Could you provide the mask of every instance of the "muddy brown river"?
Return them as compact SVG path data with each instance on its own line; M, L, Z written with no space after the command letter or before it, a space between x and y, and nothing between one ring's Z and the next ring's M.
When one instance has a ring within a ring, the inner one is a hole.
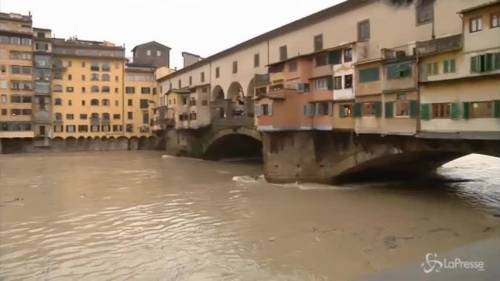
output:
M410 264L420 264L428 252L443 254L474 243L500 237L500 159L475 155L447 164L439 172L444 179L460 181L431 181L387 183L380 182L334 186L302 184L273 185L263 179L260 165L249 163L210 162L185 158L162 157L161 152L109 152L104 153L29 154L0 155L0 280L295 280L357 280Z

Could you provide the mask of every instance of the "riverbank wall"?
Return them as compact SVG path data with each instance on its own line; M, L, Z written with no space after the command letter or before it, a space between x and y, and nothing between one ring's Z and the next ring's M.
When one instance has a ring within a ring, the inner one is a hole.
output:
M67 152L102 151L117 151L140 150L157 150L164 149L164 143L162 146L162 140L156 137L144 138L127 138L126 137L113 139L107 138L98 138L100 139L89 138L47 139L0 139L0 154L28 153L49 152Z

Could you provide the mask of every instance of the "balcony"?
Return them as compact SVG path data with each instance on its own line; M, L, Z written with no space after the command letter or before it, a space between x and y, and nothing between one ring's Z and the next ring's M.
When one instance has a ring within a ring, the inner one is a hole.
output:
M417 42L416 48L418 56L427 56L435 54L453 51L461 50L463 47L463 35L461 34L456 35L435 39L421 42Z
M33 121L36 123L49 123L50 121L50 115L48 111L35 111L33 115Z
M245 97L245 105L238 105L234 104L231 100L221 100L215 101L211 103L211 107L212 125L219 127L254 127L254 105L253 100L249 97Z

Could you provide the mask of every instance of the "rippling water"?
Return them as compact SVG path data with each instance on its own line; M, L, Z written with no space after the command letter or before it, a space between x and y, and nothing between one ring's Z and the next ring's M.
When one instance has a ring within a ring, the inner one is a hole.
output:
M483 239L500 236L500 159L474 155L445 165L439 172L446 179L461 180L457 182L432 182L381 183L341 186L328 186L312 184L275 185L266 183L261 176L261 168L254 164L208 162L198 160L166 157L154 152L112 152L108 153L80 153L33 155L0 155L0 280L7 280L239 280L355 280L373 272L383 271L406 263L420 261L427 252L443 252Z

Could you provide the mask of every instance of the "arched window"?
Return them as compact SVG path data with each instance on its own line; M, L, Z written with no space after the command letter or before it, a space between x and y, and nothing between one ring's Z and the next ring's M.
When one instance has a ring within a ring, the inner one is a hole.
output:
M110 104L110 100L108 99L103 99L102 102L102 106L109 106Z
M54 105L55 105L59 106L62 105L62 99L58 98L57 97L54 101Z
M110 120L110 114L108 113L103 113L102 115L102 119L105 120Z
M103 93L110 93L110 87L108 86L102 86L101 91Z
M91 106L99 106L99 100L97 99L92 99L91 102Z
M94 93L99 93L99 86L93 85L91 88L91 92Z
M62 115L63 117L62 113L55 113L55 119L59 121L62 120Z
M53 92L62 92L63 90L63 86L58 84L57 84L53 86Z
M95 119L93 120L98 119L99 119L99 114L97 113L92 113L91 115L91 119Z

